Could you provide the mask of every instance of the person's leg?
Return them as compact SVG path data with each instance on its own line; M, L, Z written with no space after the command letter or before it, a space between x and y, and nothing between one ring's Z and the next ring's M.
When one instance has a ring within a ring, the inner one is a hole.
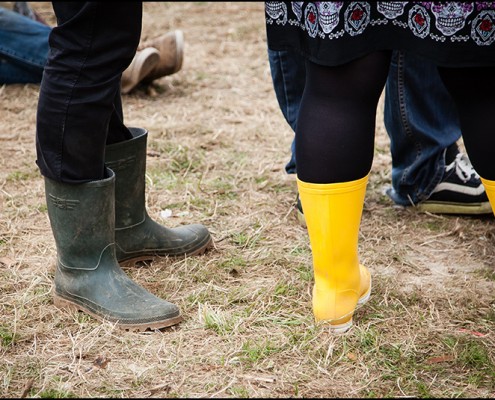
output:
M457 112L453 101L439 76L436 65L430 61L407 52L394 51L386 87L384 114L385 127L390 138L392 161L392 188L386 192L396 204L405 206L416 205L421 209L432 212L461 213L486 213L491 211L479 177L472 168L467 157L460 153L456 143L461 134ZM460 167L466 171L462 176L455 173Z
M386 80L390 58L390 52L376 52L340 67L325 67L308 62L306 85L298 117L296 135L296 155L298 162L297 180L300 197L305 214L312 252L315 283L313 289L313 312L316 320L327 324L336 331L345 331L351 326L353 314L357 305L363 303L368 299L371 289L371 279L367 268L359 264L357 250L359 229L368 176L373 161L375 121L377 104Z
M144 128L128 128L132 134L132 139L108 144L105 150L105 161L107 166L114 171L116 176L115 189L115 241L117 258L120 264L134 264L138 261L151 260L157 257L182 257L186 255L190 256L204 253L213 243L211 236L207 228L201 224L190 224L169 228L154 221L149 215L146 208L145 196L147 145L148 133ZM115 118L109 129L113 131L112 126L117 125Z
M295 134L297 125L297 118L301 100L303 94L306 76L305 58L297 53L292 51L277 51L268 49L268 56L272 80L277 100L284 117ZM295 144L295 138L291 145L291 157L285 168L287 174L296 174Z
M47 60L49 49L48 39L51 31L50 27L22 15L16 12L0 7L0 84L27 83L39 83L42 77L43 69Z
M45 68L40 90L37 118L37 141L38 165L42 174L54 180L69 183L80 183L104 178L104 150L107 138L108 125L115 108L115 99L120 89L121 74L130 63L138 46L141 30L141 3L125 3L117 8L111 3L68 3L54 2L53 6L60 24L53 29L50 38L51 51ZM108 20L112 20L112 24L107 24Z
M145 192L145 182L148 132L141 128L127 128L124 123L124 119L122 107L122 98L119 92L115 98L113 106L114 110L110 119L107 141L105 151L105 164L115 172L115 233L116 255L118 262L122 265L132 265L139 261L148 261L158 257L170 257L200 255L213 245L213 241L207 228L200 224L191 224L170 228L157 223L150 217L146 209Z
M454 99L458 112L465 146L474 167L481 177L487 180L495 181L495 164L493 160L493 151L495 147L495 95L495 67L473 68L439 68L440 76Z
M115 211L116 172L104 165L107 136L117 144L126 142L127 130L124 125L120 100L120 78L123 70L129 65L137 48L141 31L142 4L138 2L121 3L118 7L111 3L74 3L56 2L53 6L59 25L50 34L50 53L41 84L37 118L37 139L38 165L45 180L45 192L49 218L57 248L57 263L55 275L54 302L56 306L84 311L100 320L108 320L125 329L138 330L161 328L178 323L182 318L178 307L151 294L128 277L118 264L115 247ZM126 162L132 165L133 159L127 157ZM109 124L112 124L112 133L108 134Z
M297 52L288 50L278 51L268 49L268 56L273 86L279 106L285 119L295 134L299 109L301 100L303 94L306 76L305 58ZM295 136L291 144L291 155L289 161L285 167L286 174L296 174ZM302 226L306 226L305 220L299 196L297 194L295 207L298 219Z
M493 150L495 146L495 98L493 94L495 90L495 67L487 67L483 68L439 68L440 75L447 88L454 100L458 110L465 146L473 165L480 175L492 208L492 211L495 215L495 164L493 160Z

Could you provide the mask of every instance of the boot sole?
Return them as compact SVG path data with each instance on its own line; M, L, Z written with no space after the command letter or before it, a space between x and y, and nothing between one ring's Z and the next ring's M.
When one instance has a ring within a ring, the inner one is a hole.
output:
M210 236L209 241L200 247L192 251L187 253L171 254L162 254L164 255L153 254L143 255L127 259L122 260L118 260L119 265L124 268L133 267L136 263L144 261L152 261L159 258L166 257L179 258L177 257L192 256L201 255L205 253L209 249L214 247L213 240Z
M359 298L356 308L353 312L351 316L350 320L342 324L335 325L329 324L328 326L333 334L340 334L344 333L350 329L352 327L353 323L353 318L352 318L355 311L364 305L369 299L371 295L372 281L370 276L370 285L369 289L363 296ZM330 321L326 321L327 324ZM345 315L344 317L341 318L345 318Z
M491 206L489 202L468 204L462 203L458 203L450 202L452 203L442 202L430 202L426 201L416 205L416 210L423 212L429 212L435 214L444 214L477 215L492 214L493 212Z
M101 316L78 304L62 297L54 293L53 298L54 305L58 308L69 310L73 312L81 311L90 315L94 318L101 322L107 322L114 323L119 328L127 331L136 332L143 332L149 330L155 330L165 328L179 323L184 319L181 315L159 321L155 321L147 323L131 324L121 323L117 320L112 320Z

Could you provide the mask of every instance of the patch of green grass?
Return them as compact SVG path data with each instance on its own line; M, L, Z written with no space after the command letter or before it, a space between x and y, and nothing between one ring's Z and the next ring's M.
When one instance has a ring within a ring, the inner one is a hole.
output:
M382 358L384 365L388 366L390 369L395 370L399 368L401 363L403 360L403 355L400 346L391 344L386 344L378 347L378 351Z
M13 171L7 175L6 181L9 182L13 182L26 181L30 180L34 178L34 176L32 172L18 171Z
M312 343L314 339L316 334L316 330L310 327L305 329L289 329L286 334L289 344L294 347L298 348L302 351L308 350L314 347Z
M245 232L247 231L240 232L236 232L231 235L231 242L237 246L244 248L252 248L256 247L263 238L260 231L256 229L259 228L259 224L255 223L250 229L254 229L254 232Z
M218 265L219 268L225 269L230 271L234 268L237 269L240 267L245 267L247 263L246 262L246 261L242 256L233 254L226 259L220 262Z
M432 219L428 219L430 220L424 221L424 225L429 231L437 233L438 232L445 232L447 229L444 222L440 220Z
M300 245L295 247L290 250L289 254L292 255L296 256L301 255L307 255L311 254L311 251L309 247L305 244L306 245Z
M53 389L47 389L38 394L40 398L76 398L75 394L65 391Z
M228 177L222 177L218 178L213 181L209 182L208 186L210 187L210 191L214 192L216 197L219 199L223 199L234 200L238 198L238 194L237 190L231 182L233 182L236 180L232 177L226 176Z
M379 342L377 333L375 329L371 328L365 330L359 330L357 334L360 348L364 353L367 353L375 351Z
M487 267L479 269L475 271L475 275L481 278L491 281L495 281L495 269L491 266L489 267Z
M226 335L232 333L238 321L239 320L235 317L219 310L213 310L207 306L202 306L201 312L204 323L205 328L213 331L219 335Z
M495 309L491 308L493 309L488 310L487 314L484 315L484 319L489 322L493 324L494 322L495 324Z
M495 369L489 355L489 351L483 343L475 340L467 340L462 346L461 350L459 354L459 359L462 363L476 371L485 371L491 374L495 379Z
M451 351L457 354L456 362L461 368L465 370L467 369L472 371L469 380L473 383L479 384L488 378L491 379L491 387L495 389L495 365L490 355L490 350L485 343L480 340L469 338L449 336L442 339L442 343Z
M458 343L458 339L456 337L452 336L447 336L443 338L442 337L442 342L448 349L452 350L456 347Z
M189 204L193 207L206 213L211 207L211 212L213 212L213 207L211 201L205 198L199 197L194 197L189 200Z
M2 346L3 347L7 347L14 344L17 338L15 333L11 332L8 328L4 327L0 327L0 342Z
M75 314L76 319L77 323L81 324L85 324L94 322L95 321L93 317L92 317L88 314L83 312L77 311Z
M249 394L248 390L244 387L240 387L234 386L228 389L229 394L233 395L236 398L249 398Z
M249 240L249 235L244 232L235 232L237 233L233 233L231 237L231 242L236 245L242 247L246 246Z
M242 352L240 359L244 362L250 364L254 364L259 362L273 354L282 350L275 345L269 340L249 340L244 343L241 350Z
M274 292L275 296L285 296L290 295L291 291L291 287L285 282L278 282L275 288Z
M267 185L270 180L267 176L261 175L256 175L254 179L255 183L264 187L265 186Z
M296 266L296 270L299 275L299 277L302 281L307 282L311 282L313 279L313 270L311 265L302 264L297 267Z

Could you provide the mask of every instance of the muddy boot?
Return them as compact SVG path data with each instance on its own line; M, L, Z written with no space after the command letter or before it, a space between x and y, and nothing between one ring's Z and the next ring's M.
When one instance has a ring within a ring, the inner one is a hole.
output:
M102 321L107 320L124 329L135 331L143 331L147 329L158 329L176 324L182 320L178 307L153 295L130 279L118 264L115 253L114 236L115 207L114 200L115 176L113 172L107 169L108 178L78 185L60 183L45 177L45 188L48 213L57 248L57 262L55 278L54 304L59 307L83 311Z
M139 128L129 128L134 138L106 146L105 162L116 174L115 202L116 228L115 234L117 259L121 265L132 264L138 261L150 260L157 256L179 256L203 254L212 244L212 239L208 230L202 224L195 224L172 228L165 227L157 223L150 218L145 207L145 181L146 161L147 131Z

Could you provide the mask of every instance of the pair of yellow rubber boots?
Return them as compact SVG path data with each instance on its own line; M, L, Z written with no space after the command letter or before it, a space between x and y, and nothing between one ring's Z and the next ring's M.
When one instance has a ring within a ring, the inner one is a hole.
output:
M358 305L364 304L369 298L371 291L371 277L367 268L359 263L358 254L358 236L368 178L366 177L353 181L340 183L322 184L307 183L297 179L297 185L309 236L312 251L314 275L314 283L312 301L315 320L329 326L336 333L342 333L348 330L352 325L353 315ZM493 209L495 202L495 181L491 181L481 178Z

